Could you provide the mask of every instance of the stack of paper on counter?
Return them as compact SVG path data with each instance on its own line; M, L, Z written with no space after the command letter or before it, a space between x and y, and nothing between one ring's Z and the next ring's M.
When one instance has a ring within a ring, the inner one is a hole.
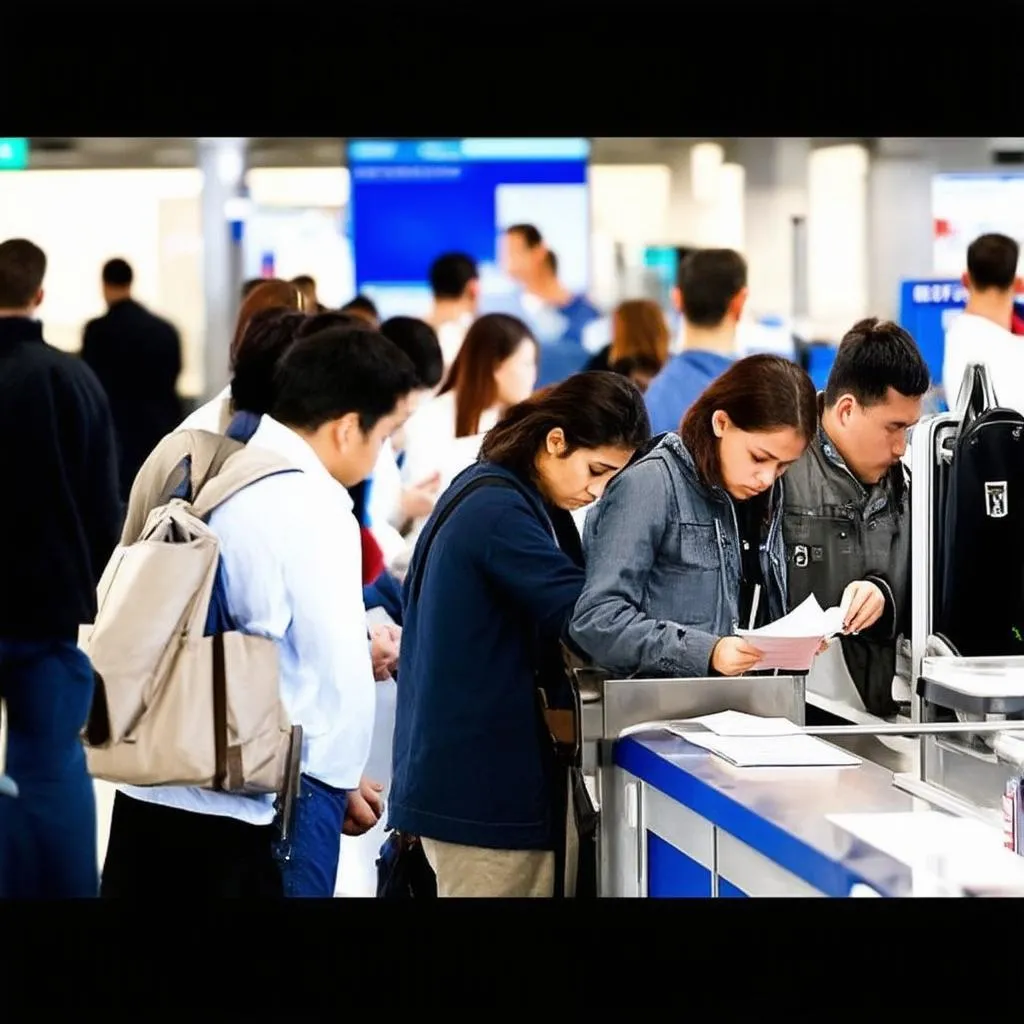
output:
M676 735L721 757L738 767L839 767L860 765L860 759L833 745L803 733L800 727L784 718L767 718L734 711L725 712L670 722L666 727Z
M738 634L763 653L764 657L754 667L753 671L773 669L794 672L808 672L821 644L842 632L844 613L838 606L824 611L812 595L787 615L757 630L737 630Z

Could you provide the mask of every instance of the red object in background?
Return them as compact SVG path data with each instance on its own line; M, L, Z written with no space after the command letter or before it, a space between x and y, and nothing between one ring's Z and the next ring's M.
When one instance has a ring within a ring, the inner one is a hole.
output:
M1024 335L1024 318L1018 312L1014 311L1011 320L1011 332L1015 335Z
M944 219L934 219L934 237L939 238L945 237L951 234L951 227L949 221Z
M383 553L378 543L370 530L366 527L360 526L362 554L362 574L364 587L371 584L382 574L385 568L385 563Z

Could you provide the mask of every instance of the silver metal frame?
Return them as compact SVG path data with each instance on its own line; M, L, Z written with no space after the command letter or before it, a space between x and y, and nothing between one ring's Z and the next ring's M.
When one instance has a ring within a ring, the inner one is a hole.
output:
M731 709L768 717L782 717L802 726L805 720L805 676L755 676L670 679L608 679L602 672L578 669L576 675L583 703L584 759L589 755L595 766L595 793L600 814L598 840L598 895L645 895L646 843L636 840L645 836L646 801L642 784L633 785L613 766L612 747L624 732L645 724L687 718Z

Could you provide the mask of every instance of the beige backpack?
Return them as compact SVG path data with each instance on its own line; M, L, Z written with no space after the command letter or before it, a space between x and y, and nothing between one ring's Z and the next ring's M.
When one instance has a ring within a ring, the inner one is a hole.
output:
M277 456L206 431L187 430L167 435L140 470L131 494L125 532L99 583L96 621L81 630L80 646L93 662L97 687L83 737L91 775L108 781L139 786L186 785L234 793L291 793L297 784L302 730L291 725L279 695L279 652L275 641L234 631L205 635L220 562L219 540L205 523L212 511L243 488L273 474L298 470Z

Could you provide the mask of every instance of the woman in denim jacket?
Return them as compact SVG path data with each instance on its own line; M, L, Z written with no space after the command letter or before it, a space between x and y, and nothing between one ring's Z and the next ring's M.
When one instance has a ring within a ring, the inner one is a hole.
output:
M782 530L781 475L803 454L817 427L817 404L812 380L794 363L774 356L756 355L737 362L710 385L689 410L678 433L663 434L646 453L615 478L588 517L584 532L587 578L570 626L570 638L598 665L618 675L700 677L712 674L737 676L754 668L761 653L734 634L738 628L759 627L786 613L786 573Z

